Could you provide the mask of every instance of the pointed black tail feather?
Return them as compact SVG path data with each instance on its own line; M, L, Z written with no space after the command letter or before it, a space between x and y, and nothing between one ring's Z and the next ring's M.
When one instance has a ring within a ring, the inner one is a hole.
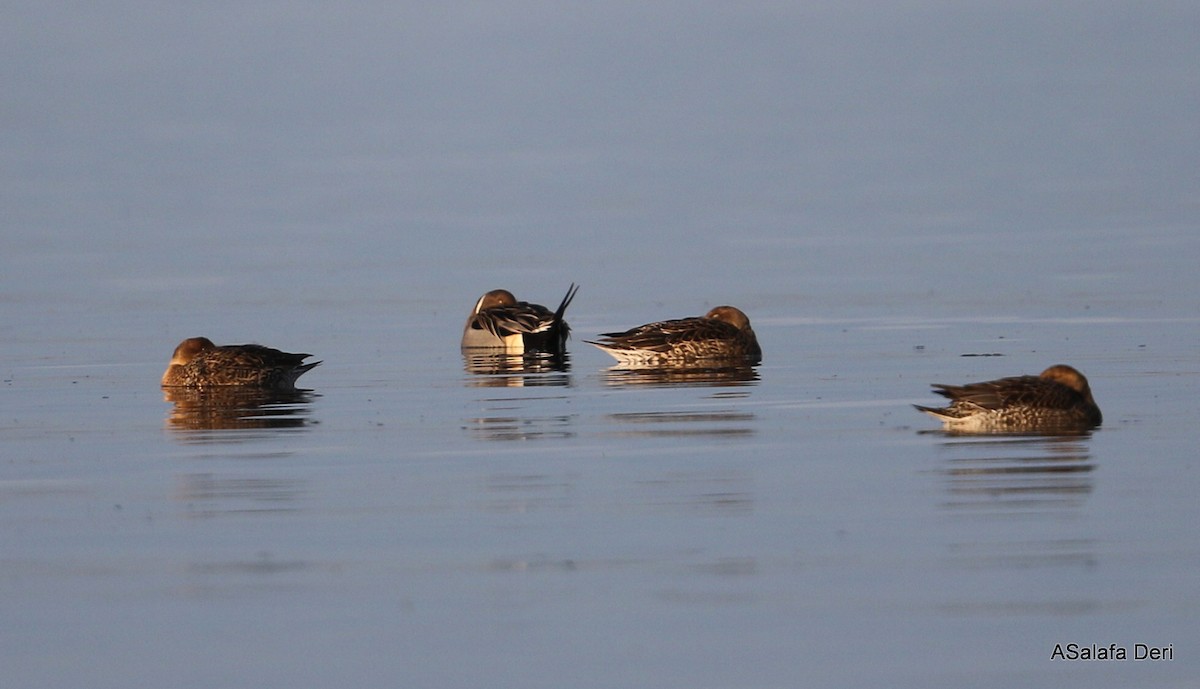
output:
M565 344L565 340L569 337L570 331L569 325L565 323L564 319L565 311L570 304L578 290L578 286L573 283L571 283L566 294L554 314L553 318L553 322L550 328L550 341L554 343L560 343Z

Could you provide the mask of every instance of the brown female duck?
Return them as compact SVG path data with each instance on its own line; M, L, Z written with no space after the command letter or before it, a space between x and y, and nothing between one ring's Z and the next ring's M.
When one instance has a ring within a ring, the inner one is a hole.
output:
M281 391L294 391L297 378L322 362L304 364L303 360L312 355L301 353L289 353L255 344L217 346L208 338L196 337L184 340L177 346L161 381L162 387L183 387L192 388L236 386Z
M947 430L969 433L1008 432L1081 432L1101 425L1102 415L1093 398L1087 379L1078 370L1066 365L1055 365L1046 369L1039 376L1025 375L958 386L934 384L934 392L952 400L946 408L935 408L913 405L919 410L941 420Z
M587 341L616 358L623 367L666 367L700 365L713 363L756 364L761 361L761 350L746 314L734 307L725 305L713 308L703 316L648 323L623 332L603 333L600 341Z

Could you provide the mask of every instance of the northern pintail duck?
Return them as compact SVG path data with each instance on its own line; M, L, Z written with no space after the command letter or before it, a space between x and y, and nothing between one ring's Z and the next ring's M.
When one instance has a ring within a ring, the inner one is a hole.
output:
M714 362L721 362L758 364L761 359L761 350L747 316L740 310L731 306L717 306L703 316L648 323L623 332L601 333L601 341L587 341L616 358L621 366L636 367L659 367L688 366Z
M502 350L510 354L523 354L529 352L560 354L564 351L570 329L563 317L578 288L572 283L557 309L552 312L544 306L517 300L511 292L501 289L489 291L478 300L464 327L461 344L462 349L486 348Z
M311 355L303 353L289 353L255 344L217 346L206 337L187 338L177 346L161 381L162 387L185 387L192 388L236 386L282 391L294 391L297 378L322 362L304 364L303 360Z
M1078 370L1066 365L1054 365L1037 376L1027 375L957 386L937 384L933 386L935 392L952 400L946 408L933 408L913 405L919 410L927 413L942 421L946 430L962 432L1081 432L1101 425L1102 415L1093 398L1087 379Z

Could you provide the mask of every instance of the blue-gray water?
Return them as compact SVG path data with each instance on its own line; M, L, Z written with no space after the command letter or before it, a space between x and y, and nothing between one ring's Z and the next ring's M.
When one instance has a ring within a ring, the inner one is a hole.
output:
M7 686L801 687L1187 687L1200 676L1196 435L1200 321L1199 11L1190 3L1109 5L664 3L565 8L537 3L331 6L254 3L173 10L151 3L33 5L5 11L0 193L0 661ZM927 386L1035 372L1060 361L1086 372L1106 420L1093 435L1062 438L955 438L909 406L936 401ZM609 372L610 359L581 340L650 320L698 314L725 302L749 313L766 357L748 380L652 380ZM313 396L263 407L248 420L164 398L157 381L175 344L193 334L309 352L325 363L301 379ZM465 315L481 293L496 286L553 306L573 281L583 285L568 315L575 332L567 372L479 376L465 370L457 342ZM1056 643L1126 647L1127 662L1052 660ZM1172 647L1171 661L1133 661L1135 644Z

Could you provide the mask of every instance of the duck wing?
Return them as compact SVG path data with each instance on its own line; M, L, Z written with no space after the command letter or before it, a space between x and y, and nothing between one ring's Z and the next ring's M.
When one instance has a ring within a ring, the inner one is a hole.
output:
M1019 376L958 386L946 385L933 385L934 391L956 403L969 404L983 409L996 410L1014 406L1060 409L1067 409L1079 404L1081 397L1078 392L1064 385L1035 376Z
M603 333L599 335L606 340L605 345L623 348L662 352L670 351L682 344L713 340L724 340L736 337L739 331L735 326L715 319L698 317L655 322L636 327L623 332Z

